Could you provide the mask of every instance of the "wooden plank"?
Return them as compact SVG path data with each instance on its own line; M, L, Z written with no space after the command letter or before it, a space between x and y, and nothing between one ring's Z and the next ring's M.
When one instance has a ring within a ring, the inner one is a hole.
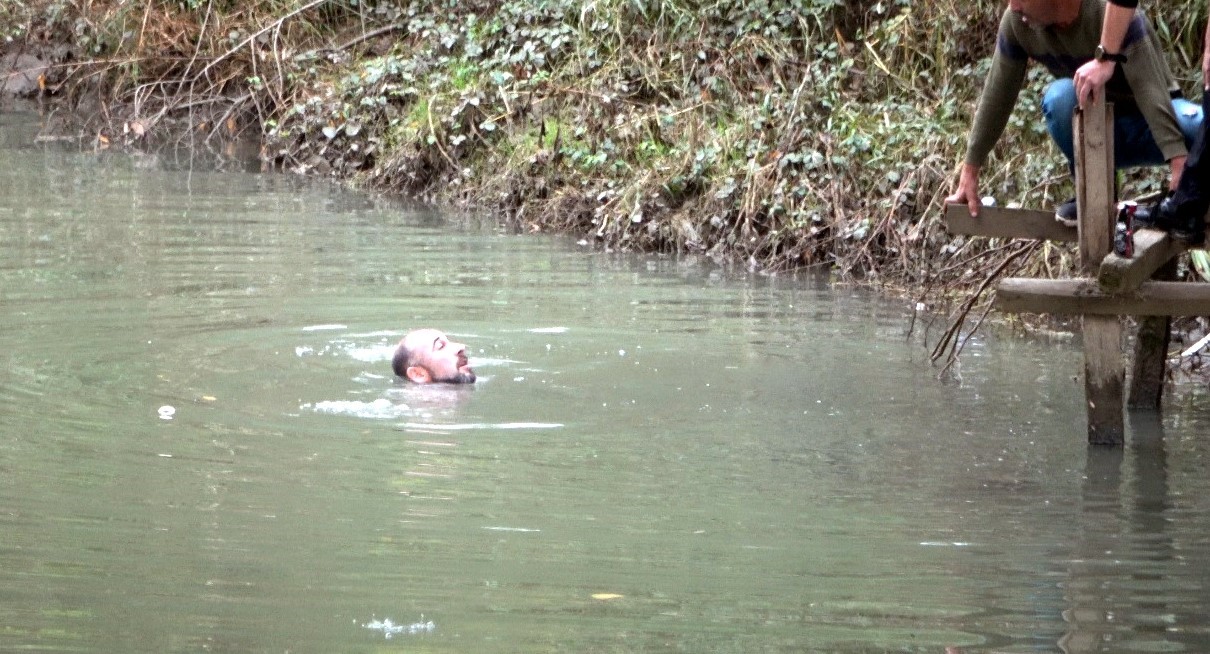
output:
M1158 410L1162 402L1167 366L1167 351L1170 345L1171 316L1146 316L1139 319L1135 342L1135 350L1131 365L1131 379L1127 402L1128 407L1141 409Z
M978 218L970 216L968 207L964 204L948 204L944 216L944 224L949 234L980 236L1001 238L1041 239L1065 242L1075 242L1078 235L1076 228L1066 226L1056 221L1053 212L1030 209L1017 209L997 207L982 207Z
M1044 280L1029 278L1005 278L999 283L995 300L997 308L1009 312L1059 314L1067 314L1155 316L1210 316L1210 284L1155 281L1144 282L1136 291L1122 294L1107 294L1101 290L1096 280L1085 278L1054 280Z
M1075 119L1076 179L1079 235L1081 262L1086 272L1092 272L1113 249L1113 234L1115 218L1114 191L1112 108L1104 103L1103 97L1098 97L1090 107L1077 111Z
M1158 410L1161 405L1167 369L1167 353L1170 343L1171 316L1144 316L1138 318L1127 400L1127 407L1154 410ZM1177 259L1171 258L1153 275L1156 280L1175 280L1177 276Z
M1098 281L1102 289L1109 293L1135 290L1158 270L1186 249L1182 243L1168 236L1165 232L1149 229L1141 229L1134 234L1134 257L1125 258L1111 252L1102 260L1098 274Z
M1115 180L1114 175L1113 111L1104 101L1104 94L1095 94L1095 98L1089 107L1077 111L1075 118L1076 177L1080 263L1086 273L1093 274L1113 248ZM1124 401L1125 365L1123 359L1121 318L1116 315L1087 315L1083 315L1083 343L1089 443L1117 445L1124 441Z
M1125 352L1123 347L1121 319L1117 316L1083 315L1082 320L1082 338L1085 357L1085 382L1088 422L1088 443L1100 445L1118 445L1124 441L1124 428Z

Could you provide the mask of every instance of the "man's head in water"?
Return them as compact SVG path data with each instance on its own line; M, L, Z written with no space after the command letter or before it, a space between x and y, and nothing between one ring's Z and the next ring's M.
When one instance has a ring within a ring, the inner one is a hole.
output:
M393 358L392 365L395 374L416 383L454 383L467 384L475 382L476 375L469 365L464 344L453 342L441 331L434 329L418 329L410 332L400 341Z

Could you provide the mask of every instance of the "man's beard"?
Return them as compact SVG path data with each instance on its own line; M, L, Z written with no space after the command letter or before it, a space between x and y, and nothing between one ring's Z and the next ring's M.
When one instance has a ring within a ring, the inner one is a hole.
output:
M459 370L454 374L445 378L434 378L433 381L440 383L463 384L470 384L476 382L476 375L471 369Z

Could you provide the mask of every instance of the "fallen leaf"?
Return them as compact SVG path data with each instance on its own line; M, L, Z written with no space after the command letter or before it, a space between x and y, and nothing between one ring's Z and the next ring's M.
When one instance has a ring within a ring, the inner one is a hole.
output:
M216 401L216 397L208 395L204 395L201 399L205 401L210 402Z

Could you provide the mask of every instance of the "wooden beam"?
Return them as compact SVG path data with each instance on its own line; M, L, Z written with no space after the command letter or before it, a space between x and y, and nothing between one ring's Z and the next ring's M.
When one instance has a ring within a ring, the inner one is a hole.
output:
M949 234L980 236L1001 238L1040 239L1056 241L1074 242L1077 238L1077 230L1057 222L1053 212L1029 209L1017 209L997 207L982 207L978 218L971 217L967 206L963 204L947 204L944 216L944 224Z
M1144 282L1136 291L1122 294L1106 294L1100 288L1096 280L1085 278L1054 280L1044 280L1029 278L1005 278L997 285L996 307L1007 312L1116 316L1124 315L1145 316L1210 316L1210 284L1154 281Z
M1088 443L1099 445L1120 445L1124 442L1125 422L1124 412L1125 374L1126 363L1123 345L1121 320L1120 316L1109 316L1085 314L1082 319L1082 343L1085 356L1085 383L1088 423Z
M1099 268L1098 281L1102 289L1108 293L1115 293L1135 290L1169 261L1185 250L1184 245L1161 231L1149 229L1141 229L1134 234L1134 257L1125 258L1111 252L1103 259Z
M1094 101L1086 108L1077 110L1075 117L1075 153L1079 243L1081 266L1087 274L1094 274L1105 257L1112 252L1115 220L1114 137L1113 109L1104 102L1104 94L1094 94ZM1117 315L1094 315L1084 312L1082 326L1089 443L1118 445L1124 441L1124 405L1125 367L1122 357L1122 335L1121 318Z
M1142 316L1137 318L1137 327L1127 403L1127 407L1155 410L1160 409L1167 369L1167 356L1170 343L1171 316ZM1154 275L1156 280L1171 281L1177 278L1177 260L1173 258L1168 260Z
M1114 202L1113 131L1113 118L1112 107L1105 104L1100 96L1090 107L1076 112L1075 121L1076 168L1078 220L1081 262L1087 272L1092 272L1113 249L1114 226L1116 217Z

